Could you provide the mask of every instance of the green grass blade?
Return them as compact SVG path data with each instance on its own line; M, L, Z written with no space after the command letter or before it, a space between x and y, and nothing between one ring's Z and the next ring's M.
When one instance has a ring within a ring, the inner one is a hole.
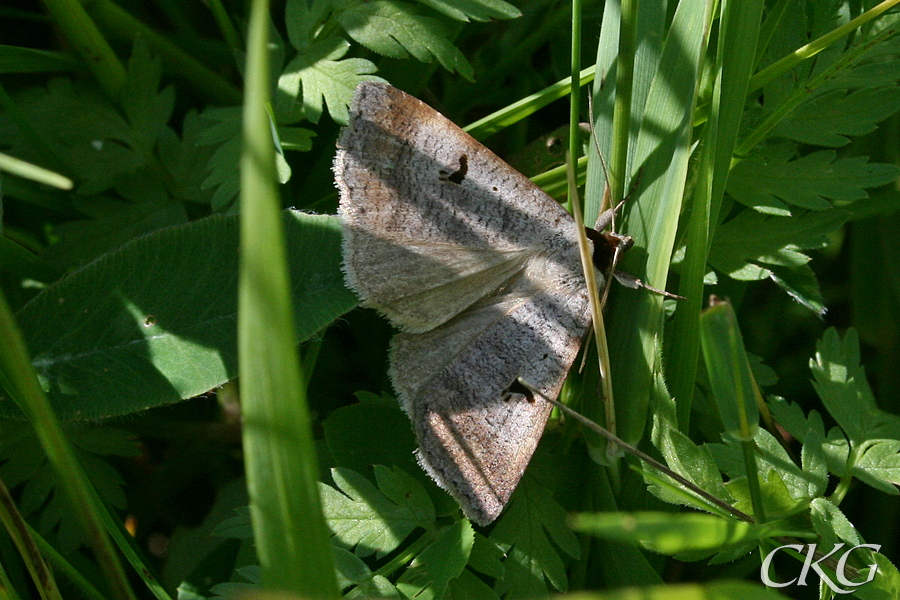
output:
M117 97L125 84L126 74L124 66L85 9L83 3L76 0L44 0L43 4L52 16L56 26L83 58L85 64L106 92L113 97Z
M752 440L758 427L759 415L753 378L744 348L741 334L737 324L737 318L730 303L721 300L702 313L700 322L701 345L710 381L710 385L718 405L725 431L739 440Z
M292 315L289 278L276 177L274 145L268 111L270 100L268 35L269 31L269 6L266 0L252 2L249 32L241 168L242 202L238 337L244 428L243 437L250 504L256 547L261 566L263 583L268 589L288 591L307 598L337 598L338 591L327 526L318 493L318 467L306 397L306 381L301 369Z
M107 579L113 598L130 599L134 597L118 556L108 534L104 529L101 514L103 510L80 463L76 459L72 447L68 442L30 363L24 342L3 294L0 291L0 337L5 341L0 346L0 382L32 425L43 448L75 510Z
M735 313L730 303L719 301L700 315L700 341L712 391L726 432L740 442L742 448L750 493L756 521L761 524L766 520L757 469L754 438L758 429L759 411L762 399L752 374Z
M696 100L699 77L706 51L712 1L683 0L679 4L664 42L658 65L648 91L646 107L641 113L641 125L637 136L632 171L640 173L640 196L625 207L625 232L634 238L635 246L623 259L622 270L637 275L650 285L660 289L665 289L680 214L691 148L691 122ZM664 316L662 297L642 290L620 290L612 300L609 314L611 355L618 414L619 434L625 441L634 442L641 438L646 424L648 403L660 365L660 343ZM654 62L646 59L641 66L650 65Z
M483 140L497 132L521 120L554 101L564 97L571 92L572 88L571 84L572 78L568 77L549 86L479 120L463 128L468 133L476 139ZM577 76L579 88L589 82L594 76L595 67L588 67L580 71Z
M37 544L4 482L0 480L0 520L17 549L21 558L42 598L49 600L62 599L53 573L38 550ZM8 581L4 570L1 581L4 590L14 591ZM0 570L4 569L0 564Z
M713 94L708 119L702 135L700 159L697 166L697 182L691 202L691 212L685 244L686 251L678 293L686 299L678 303L672 327L667 333L667 371L670 388L678 406L678 422L680 431L687 431L699 352L699 317L703 302L707 255L722 200L743 111L750 77L753 70L764 2L760 0L725 0L721 3Z

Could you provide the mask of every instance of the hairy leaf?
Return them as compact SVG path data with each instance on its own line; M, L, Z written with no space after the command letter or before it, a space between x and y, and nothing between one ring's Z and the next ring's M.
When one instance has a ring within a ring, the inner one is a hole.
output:
M835 151L819 151L789 162L766 159L742 160L733 167L728 177L727 192L739 202L760 212L775 214L790 214L787 204L810 210L823 210L833 207L829 200L843 203L867 197L865 189L883 185L895 179L899 170L894 166L883 164L869 164L865 157L856 157L837 159Z

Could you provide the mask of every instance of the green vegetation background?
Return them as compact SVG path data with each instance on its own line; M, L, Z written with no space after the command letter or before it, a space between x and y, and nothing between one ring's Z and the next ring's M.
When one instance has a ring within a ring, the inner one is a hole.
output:
M48 2L0 8L0 151L71 178L73 190L56 189L50 177L4 161L0 282L31 354L31 363L93 485L106 505L132 522L135 545L168 590L189 597L228 594L261 578L251 547L237 389L229 380L238 374L237 312L242 86L258 73L246 71L248 10L242 3L91 3ZM666 509L660 499L684 505L625 467L613 477L587 457L603 453L570 422L553 421L517 502L491 531L474 531L414 463L412 431L393 398L386 372L391 327L344 290L339 267L339 226L332 217L338 200L331 172L334 145L354 86L376 76L418 96L461 125L473 123L538 92L515 110L488 119L472 132L498 154L560 196L570 105L557 83L571 74L571 5L542 0L447 2L289 0L271 7L271 111L281 203L299 211L283 213L296 333L322 477L325 514L336 538L339 584L352 594L520 597L557 591L730 578L758 581L759 554L747 540L720 540L713 550L679 546L682 563L571 532L565 520L569 511ZM900 469L898 433L898 300L900 293L896 175L900 67L895 17L865 20L749 91L734 144L739 154L712 225L705 291L731 300L757 382L770 403L804 474L816 473L806 454L821 450L830 473L799 497L786 469L771 463L790 493L764 488L782 527L824 535L817 516L840 514L886 557L896 558ZM657 371L630 375L634 361L612 366L617 395L642 376L640 401L624 402L623 436L649 450L654 413L656 450L672 467L678 457L722 470L732 482L753 471L732 465L737 447L721 443L724 425L703 360L696 377L664 372L694 402L667 415L660 366L695 344L668 320L665 340L639 340L661 358ZM656 102L688 80L694 128L654 123L682 153L684 202L660 222L671 239L663 261L672 291L682 286L693 194L706 181L709 105L715 102L714 66L720 67L728 4L682 2L712 23L682 55L660 41L647 43L670 71L635 71L634 84ZM105 584L38 438L23 420L12 383L1 394L0 476L29 524L61 554L52 561L62 581L88 596ZM761 19L744 23L752 75L821 36L838 31L870 6L842 2L754 3ZM612 14L596 1L583 5L582 67L609 56L599 24ZM594 85L602 146L616 167L608 94L616 71L607 70L608 81ZM23 594L29 574L9 538L0 545L5 580ZM612 291L611 347L617 352L616 328L631 328L632 290ZM654 12L662 39L675 40L675 4ZM680 423L692 441L672 451L658 431ZM647 123L624 135L631 147L657 143ZM580 176L595 204L603 177L582 168ZM640 250L627 266L654 283ZM591 386L576 376L570 399ZM852 374L834 388L836 364ZM167 593L147 582L138 595ZM729 488L736 505L749 497ZM710 557L736 560L707 567ZM846 435L849 458L837 451ZM750 593L720 589L725 598ZM840 510L820 506L826 495ZM648 103L647 115L666 114Z

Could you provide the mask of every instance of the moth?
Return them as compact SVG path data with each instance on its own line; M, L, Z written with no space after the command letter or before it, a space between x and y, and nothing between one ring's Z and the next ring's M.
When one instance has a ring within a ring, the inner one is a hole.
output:
M357 87L350 110L350 122L340 136L334 167L342 221L345 282L369 306L383 314L401 331L391 342L390 375L401 404L411 420L419 445L418 462L439 485L453 496L471 521L486 526L503 511L532 457L553 406L539 396L556 399L590 323L590 307L577 242L578 231L573 217L546 193L434 109L402 91L380 82L364 82ZM620 239L589 229L600 286Z

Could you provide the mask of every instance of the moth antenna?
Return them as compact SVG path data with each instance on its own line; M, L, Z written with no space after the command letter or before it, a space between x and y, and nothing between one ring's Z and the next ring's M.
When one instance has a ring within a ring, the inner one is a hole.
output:
M636 447L623 440L607 429L599 425L565 404L555 399L549 398L520 377L517 380L518 384L531 391L534 396L542 399L576 420L589 429L605 438L609 443L611 448L620 449L637 458L664 475L669 477L700 497L705 499L742 521L749 523L754 523L753 517L735 508L730 504L715 496Z
M631 274L620 271L614 271L612 274L619 283L624 286L633 289L637 289L641 288L665 297L678 300L685 300L685 297L662 290L656 288L645 283L640 279Z

